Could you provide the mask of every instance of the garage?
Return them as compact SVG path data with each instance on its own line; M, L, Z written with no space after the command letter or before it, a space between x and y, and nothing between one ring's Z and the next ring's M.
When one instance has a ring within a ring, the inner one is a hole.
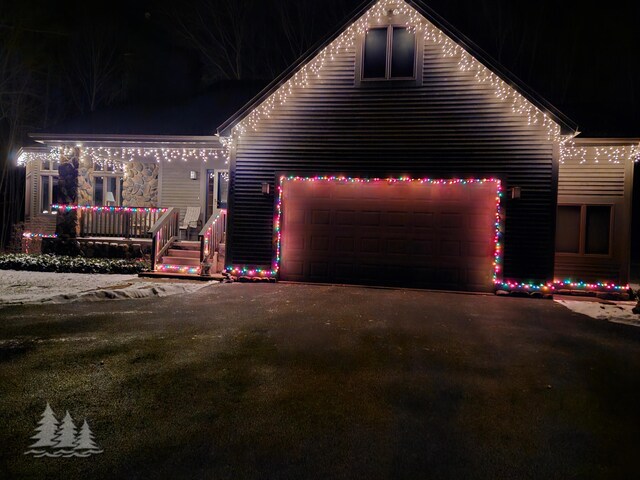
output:
M387 285L472 291L491 291L493 284L493 260L495 253L496 181L378 181L331 179L290 179L283 180L281 204L281 262L280 279L286 281L371 285Z

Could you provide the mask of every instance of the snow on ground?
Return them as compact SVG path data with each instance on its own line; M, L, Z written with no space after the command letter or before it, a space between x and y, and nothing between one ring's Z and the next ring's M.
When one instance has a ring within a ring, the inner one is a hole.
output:
M640 315L634 314L631 310L636 306L637 302L626 301L601 303L597 301L573 300L555 299L556 302L577 313L601 320L640 327Z
M82 301L97 301L115 299L147 298L155 296L160 297L192 293L215 282L165 282L144 280L132 275L77 274L63 273L28 272L7 270L0 272L0 307L9 305L55 303L54 304Z

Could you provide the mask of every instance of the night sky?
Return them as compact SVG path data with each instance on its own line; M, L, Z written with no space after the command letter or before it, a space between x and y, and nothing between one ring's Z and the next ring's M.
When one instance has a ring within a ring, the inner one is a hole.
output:
M618 1L598 2L591 0L576 2L541 0L534 2L499 0L431 0L426 3L458 29L578 124L584 135L640 137L640 63L637 59L640 43L638 32L639 3ZM117 44L120 68L117 75L126 85L126 93L110 103L135 105L167 102L173 98L193 97L203 90L214 88L219 78L207 68L201 54L175 31L176 18L191 8L192 2L130 0L84 1L6 0L3 23L19 23L35 32L24 41L23 49L40 48L44 37L48 48L53 48L52 72L68 70L68 58L87 35L105 36ZM290 64L295 55L283 48L282 23L277 17L277 6L301 10L309 29L307 43L311 45L324 37L339 25L339 21L363 2L355 0L234 0L236 12L243 11L242 22L251 34L247 37L253 48L245 48L246 66L242 74L245 81L255 80L265 84ZM50 123L55 123L78 114L81 109L72 106L64 87L52 92L65 107ZM211 0L223 12L228 2Z

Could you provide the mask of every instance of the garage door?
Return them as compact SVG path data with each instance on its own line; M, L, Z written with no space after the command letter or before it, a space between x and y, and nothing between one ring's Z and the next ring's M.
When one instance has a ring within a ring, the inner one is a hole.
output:
M460 184L434 184L414 182L360 182L287 180L283 184L282 205L281 280L329 283L402 286L477 291L490 291L492 284L496 207L496 184L492 182Z

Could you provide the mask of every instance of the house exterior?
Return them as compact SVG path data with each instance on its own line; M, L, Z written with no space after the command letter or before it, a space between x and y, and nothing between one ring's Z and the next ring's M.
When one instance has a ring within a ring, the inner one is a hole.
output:
M34 223L53 201L55 184L51 154L63 165L76 162L68 205L101 206L114 194L115 206L162 209L156 223L183 215L187 206L201 206L201 260L215 250L228 272L237 276L324 283L347 283L479 291L514 290L546 293L566 289L624 290L629 282L631 205L634 161L640 154L640 139L580 139L577 126L509 74L419 1L380 0L368 3L337 32L294 65L220 127L217 136L204 138L33 136L46 150L24 152L27 169L27 212ZM157 244L161 230L153 230L154 256L159 257L172 250L175 235ZM175 265L167 271L202 273L194 266ZM227 215L224 233L215 224L221 209ZM75 236L63 224L58 217L58 235ZM215 228L215 247L209 247Z

